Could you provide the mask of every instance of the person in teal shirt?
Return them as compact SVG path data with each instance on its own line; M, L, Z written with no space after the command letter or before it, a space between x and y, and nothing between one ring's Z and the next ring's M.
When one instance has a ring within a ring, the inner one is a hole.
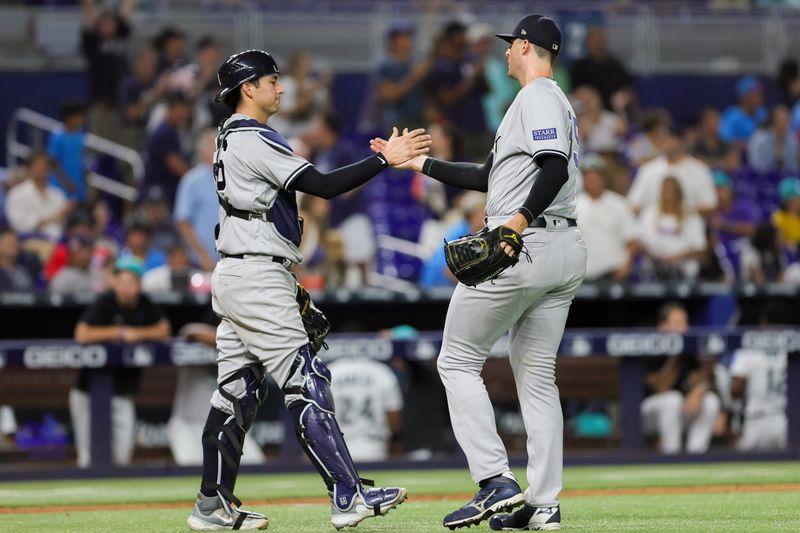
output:
M54 163L55 173L50 176L50 184L64 192L69 199L79 202L87 201L87 189L84 160L85 150L85 138L86 108L82 103L74 102L67 102L62 105L61 116L64 125L62 130L53 133L49 138L47 151Z
M737 106L731 106L724 111L721 117L719 129L719 135L723 141L745 143L755 131L767 118L767 112L763 105L763 88L761 82L753 76L746 76L739 79L736 84L736 91L739 102Z
M515 97L520 88L519 83L508 75L507 61L498 59L497 54L493 54L494 35L489 24L478 23L469 27L467 35L475 53L483 63L485 76L491 91L483 96L482 102L488 130L492 133L496 132L507 109Z

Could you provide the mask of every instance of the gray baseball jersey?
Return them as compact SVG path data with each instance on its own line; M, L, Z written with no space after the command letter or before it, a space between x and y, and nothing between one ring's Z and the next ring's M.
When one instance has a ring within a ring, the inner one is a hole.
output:
M503 223L523 205L540 170L536 165L536 157L548 153L561 155L568 159L568 179L544 214L547 226L528 228L522 236L531 261L522 260L492 283L485 283L473 288L460 284L455 289L445 323L443 342L438 361L439 373L446 391L454 435L467 458L473 480L477 482L509 471L507 452L496 430L494 411L481 376L481 369L490 349L503 334L510 332L509 354L526 431L528 456L526 503L545 508L558 505L562 484L563 420L554 373L556 357L572 300L584 278L587 254L585 244L577 227L559 223L551 217L576 218L576 185L578 178L578 137L573 110L563 93L551 79L539 78L526 85L519 93L504 117L495 140L493 165L489 175L486 214L489 228Z
M243 211L264 212L275 205L281 192L293 202L294 193L291 189L292 181L305 169L311 165L307 160L294 154L286 140L276 131L243 114L233 114L223 125L223 129L238 121L238 125L227 133L225 147L220 146L215 154L215 173L218 194L235 208ZM275 223L257 219L247 220L226 215L225 209L219 208L220 229L217 241L217 248L220 253L231 255L240 254L252 254L281 256L298 263L302 261L302 256L296 244L281 233Z
M561 89L551 78L538 78L521 89L504 116L496 135L494 145L494 158L489 177L486 216L513 215L524 203L541 169L535 163L537 157L546 154L558 154L568 159L568 179L544 214L573 218L577 216L575 195L580 173L578 166L579 141L574 110Z

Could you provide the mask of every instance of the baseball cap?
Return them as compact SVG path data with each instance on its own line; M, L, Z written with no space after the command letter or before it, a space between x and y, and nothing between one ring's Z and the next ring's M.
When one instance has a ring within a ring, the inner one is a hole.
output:
M779 197L782 202L796 197L800 197L800 179L793 177L789 177L782 180L781 181L778 186L778 193Z
M552 18L543 15L531 14L523 18L517 25L512 33L508 34L496 34L496 36L510 43L517 39L523 39L535 44L556 55L559 53L561 46L561 32L558 26Z
M737 81L736 86L736 91L737 97L741 98L748 93L752 91L757 89L761 89L761 83L756 77L752 76L744 76Z
M144 272L144 268L142 262L136 257L129 255L120 257L115 261L114 272L117 273L124 271L132 273L138 277L141 278Z
M588 153L585 157L581 158L580 167L581 171L597 170L601 171L605 170L606 166L605 159L604 161L603 157L595 153Z

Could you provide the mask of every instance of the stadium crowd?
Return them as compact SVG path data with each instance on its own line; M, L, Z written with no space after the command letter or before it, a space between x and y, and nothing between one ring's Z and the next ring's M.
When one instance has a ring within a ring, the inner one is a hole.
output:
M61 118L64 129L50 136L45 150L32 153L24 167L7 169L2 181L0 236L0 291L100 292L107 287L110 268L116 257L134 256L143 263L145 290L208 290L208 276L217 258L212 235L218 209L211 173L215 127L229 111L211 100L217 87L216 71L225 54L220 40L209 34L192 43L178 27L164 28L147 48L131 51L131 0L122 1L117 11L103 11L89 0L83 2L82 50L87 62L88 102L63 102ZM580 132L583 187L579 200L579 222L589 249L587 281L696 279L732 282L799 282L800 196L798 134L800 130L800 78L796 61L787 60L774 80L783 100L766 103L763 81L746 75L733 86L739 103L727 109L704 108L695 124L675 124L667 109L640 109L632 76L623 63L609 52L604 28L594 26L586 37L586 56L555 72L557 81L570 95ZM386 31L386 54L372 76L358 131L343 135L342 121L331 104L332 73L317 71L311 53L297 49L283 65L281 80L287 91L272 126L288 138L296 151L323 170L351 163L365 155L366 143L355 141L389 128L426 125L434 138L433 155L438 158L483 161L503 114L517 92L488 25L453 22L444 25L429 54L419 57L415 26L398 20ZM297 273L311 288L357 288L367 283L380 253L375 234L394 231L375 224L375 194L365 195L369 185L341 199L300 198L300 207L305 220L304 261ZM417 241L421 266L405 278L426 287L454 285L439 248L442 237L458 236L481 227L482 196L450 189L422 175L398 177L405 191L398 208L419 214L418 231L402 238ZM128 180L109 160L89 153L83 143L87 131L138 150L146 163L136 202L122 201L87 185L87 175L97 170ZM383 202L388 206L396 201L386 192Z

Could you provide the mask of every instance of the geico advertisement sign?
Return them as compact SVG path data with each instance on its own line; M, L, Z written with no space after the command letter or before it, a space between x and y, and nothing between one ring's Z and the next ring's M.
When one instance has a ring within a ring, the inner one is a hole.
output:
M741 340L741 348L746 349L769 351L783 351L787 352L800 351L800 330L766 330L764 331L748 331L743 334Z
M177 341L173 343L170 355L173 364L177 366L206 365L215 363L217 355L216 349L210 346L192 342L187 342Z
M359 339L350 339L326 340L329 347L327 351L323 350L320 355L323 359L330 360L342 357L360 357L371 358L381 360L387 360L391 358L393 354L393 344L391 340L383 339L357 338Z
M606 342L606 353L613 356L642 355L668 355L679 354L683 351L684 345L684 340L682 336L678 334L646 333L634 333L630 334L610 334Z
M94 368L105 367L107 360L107 349L101 345L75 345L34 345L26 347L23 356L25 366L29 368Z

